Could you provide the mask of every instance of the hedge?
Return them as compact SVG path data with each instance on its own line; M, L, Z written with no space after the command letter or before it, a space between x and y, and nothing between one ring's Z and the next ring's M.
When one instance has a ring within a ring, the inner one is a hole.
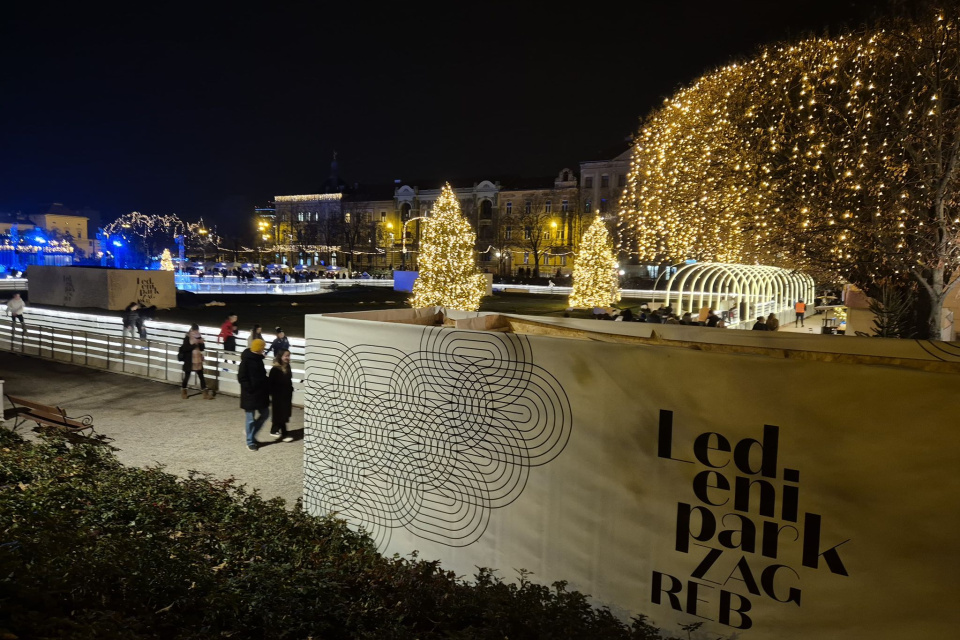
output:
M369 538L334 518L309 516L298 503L291 509L280 499L267 500L230 480L220 480L195 472L183 479L158 469L121 466L104 440L73 444L55 436L43 436L40 442L28 442L14 432L0 430L0 638L194 639L199 638L405 638L504 639L535 638L660 639L657 629L641 616L625 624L605 609L592 607L584 594L568 590L562 581L543 587L521 570L517 582L507 582L490 569L481 568L469 582L442 568L439 563L379 554Z

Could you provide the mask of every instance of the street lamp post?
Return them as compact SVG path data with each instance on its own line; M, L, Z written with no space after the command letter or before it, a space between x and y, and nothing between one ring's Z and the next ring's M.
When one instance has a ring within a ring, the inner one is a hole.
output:
M198 232L202 237L201 240L201 246L204 266L206 261L206 236L209 232L204 228L200 228Z
M270 236L266 233L270 226L268 222L262 219L258 224L258 229L260 233L259 254L259 262L261 266L263 265L262 252L263 247Z

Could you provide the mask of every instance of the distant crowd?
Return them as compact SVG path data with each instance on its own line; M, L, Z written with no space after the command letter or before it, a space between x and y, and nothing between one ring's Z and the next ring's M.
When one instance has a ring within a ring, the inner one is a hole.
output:
M382 274L371 275L366 272L350 272L346 270L328 271L319 271L308 269L293 270L279 269L271 269L255 266L248 269L236 268L232 269L216 268L208 271L198 267L187 269L187 273L197 276L201 281L208 275L225 281L229 277L235 277L240 282L275 284L294 283L304 283L327 279L381 279Z
M620 309L612 308L594 308L594 319L613 321L700 326L715 328L726 328L733 315L729 312L721 315L711 308L702 309L695 318L691 312L677 313L669 305L655 309L651 309L646 305L642 305L636 315L631 308ZM773 331L779 330L780 322L775 313L771 313L767 316L758 316L752 330Z

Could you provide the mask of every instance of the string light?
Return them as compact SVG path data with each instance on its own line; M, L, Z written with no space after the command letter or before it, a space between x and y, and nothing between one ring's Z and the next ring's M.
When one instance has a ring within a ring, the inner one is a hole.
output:
M329 201L337 201L342 199L342 194L338 193L334 193L332 194L320 194L298 195L276 196L274 198L275 202L282 203L310 202Z
M833 38L811 38L793 45L772 45L751 61L716 69L674 95L644 122L636 139L628 182L620 203L619 232L621 251L651 262L674 263L688 259L767 264L806 269L822 277L850 281L865 288L885 278L901 281L910 273L928 294L939 323L939 307L960 264L958 236L956 172L960 170L960 149L952 146L960 127L960 13L910 24L906 22Z
M476 236L469 223L462 215L460 204L448 182L436 201L429 217L422 222L422 234L419 257L419 275L414 284L411 302L412 307L440 306L466 311L475 311L479 309L480 301L486 290L485 279L476 267L475 248Z
M613 253L611 240L605 224L600 216L596 216L581 238L580 245L574 257L572 290L569 300L569 306L575 308L607 307L621 300L616 258Z

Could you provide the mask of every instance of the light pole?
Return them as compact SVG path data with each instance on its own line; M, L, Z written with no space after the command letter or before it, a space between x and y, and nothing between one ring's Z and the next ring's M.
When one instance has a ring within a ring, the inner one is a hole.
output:
M201 244L204 266L206 261L206 238L208 231L204 228L200 228L198 232L201 237Z
M258 223L258 229L260 233L259 254L259 262L262 267L263 262L262 257L262 250L264 245L270 236L266 233L270 226L269 222L262 220Z

